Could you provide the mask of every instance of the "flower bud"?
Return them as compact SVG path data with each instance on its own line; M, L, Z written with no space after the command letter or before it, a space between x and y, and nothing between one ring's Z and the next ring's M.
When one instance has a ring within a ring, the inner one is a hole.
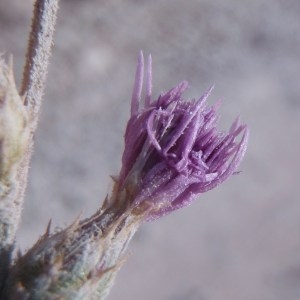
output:
M128 205L135 207L138 212L148 210L146 219L151 220L167 214L174 210L190 204L195 197L217 186L236 172L237 168L243 157L247 146L248 130L246 125L241 125L238 118L233 123L228 133L220 132L217 128L217 111L219 103L211 107L206 106L207 99L211 92L212 88L198 99L187 100L183 99L183 93L189 85L185 80L167 92L161 94L156 100L151 101L152 72L151 65L151 56L148 61L145 98L144 103L140 103L143 83L144 63L142 52L139 59L137 68L131 107L131 115L125 134L125 148L122 160L122 168L119 180L119 187L120 193L125 190L130 194Z

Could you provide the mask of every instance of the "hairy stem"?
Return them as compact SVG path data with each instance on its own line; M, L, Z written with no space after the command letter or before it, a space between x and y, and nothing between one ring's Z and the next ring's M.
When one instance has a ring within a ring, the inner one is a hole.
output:
M58 0L36 0L34 8L34 12L31 30L26 57L26 61L23 74L23 78L20 93L22 94L26 94L26 99L25 104L28 105L32 115L33 128L35 129L38 118L38 114L41 106L44 90L48 66L53 43L53 38L58 8Z
M49 60L53 43L53 38L56 21L56 17L58 9L58 0L36 0L34 8L31 31L30 33L26 58L26 62L24 68L22 85L21 90L21 95L25 95L25 105L28 109L30 126L30 134L26 152L20 165L17 175L17 180L19 186L15 201L18 206L17 212L20 213L23 204L24 194L27 184L28 171L33 145L33 136L36 129L38 118L43 96Z
M1 154L0 161L0 255L1 262L0 275L0 289L6 277L11 260L16 231L20 220L24 199L24 193L26 189L29 165L33 144L33 136L37 126L38 114L41 106L47 71L48 64L51 52L55 24L58 7L58 0L36 0L34 8L31 31L30 33L21 89L20 94L25 96L20 98L15 88L12 72L12 63L8 71L1 65L1 70L2 78L7 78L0 87L0 99L2 95L0 116L1 122L0 135L0 150Z

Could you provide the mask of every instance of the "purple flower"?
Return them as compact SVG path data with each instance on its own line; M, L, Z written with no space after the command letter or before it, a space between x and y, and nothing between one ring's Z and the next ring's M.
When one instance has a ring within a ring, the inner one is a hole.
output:
M160 95L156 101L151 101L152 77L151 56L149 56L146 74L146 85L144 103L140 103L143 85L144 65L144 59L141 51L138 62L131 105L131 116L126 128L125 139L125 148L122 159L122 167L119 180L119 189L129 191L132 199L130 204L136 207L148 207L146 219L151 220L167 214L174 210L190 204L197 195L205 192L217 186L234 174L244 155L247 146L248 130L246 125L240 125L238 117L233 123L228 133L219 132L216 127L218 117L217 112L219 103L211 107L206 107L206 101L211 91L211 87L200 99L188 101L183 99L182 95L188 86L188 82L184 81L167 92Z

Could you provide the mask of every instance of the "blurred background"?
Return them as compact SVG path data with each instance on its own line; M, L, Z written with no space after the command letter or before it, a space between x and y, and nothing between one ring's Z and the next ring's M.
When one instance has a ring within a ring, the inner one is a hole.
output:
M167 90L185 78L190 84L186 97L198 97L212 84L216 85L210 100L210 104L222 98L220 128L227 129L238 114L250 127L251 133L248 151L240 168L243 172L216 189L200 197L193 205L157 221L143 225L130 245L130 255L119 275L109 299L203 300L262 299L267 300L300 299L300 202L298 188L300 176L299 140L300 114L300 0L254 0L250 1L196 0L185 1L89 0L83 1L61 0L53 54L49 71L45 98L36 139L23 217L18 236L18 245L24 251L43 233L50 217L55 226L63 227L68 224L82 212L84 216L90 215L99 207L112 185L109 174L118 174L123 146L123 133L129 114L131 94L137 57L140 49L153 56L154 78L154 95ZM18 84L20 84L32 9L32 1L0 0L0 52L14 54L14 68Z

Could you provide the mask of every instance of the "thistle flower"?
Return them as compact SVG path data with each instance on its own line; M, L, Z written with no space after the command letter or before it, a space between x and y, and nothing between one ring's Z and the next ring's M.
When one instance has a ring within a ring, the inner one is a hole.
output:
M215 187L234 174L246 150L248 134L247 125L240 125L238 118L234 121L228 133L221 133L216 128L218 104L208 108L204 105L212 89L196 100L185 101L182 95L188 85L185 81L167 92L160 95L156 101L151 100L152 73L150 56L148 60L145 97L143 105L140 104L143 83L144 63L143 55L141 52L138 62L131 106L131 116L125 132L125 148L122 160L122 167L119 178L115 178L115 185L112 195L106 199L101 209L85 220L77 221L70 227L50 235L50 226L40 240L24 255L19 257L10 271L4 290L7 299L105 299L124 260L124 254L131 239L143 221L157 218L167 214L174 210L187 205L198 195Z
M131 205L138 210L147 210L146 220L151 220L165 215L179 208L189 205L195 197L217 186L235 173L244 155L247 146L248 130L246 125L241 125L239 118L234 121L228 133L219 132L216 126L218 118L217 112L220 102L211 107L206 107L206 101L212 90L211 87L201 98L188 101L183 98L183 93L189 85L185 80L167 92L160 94L157 100L151 101L152 79L152 66L151 56L149 56L146 74L146 87L144 103L141 103L144 69L144 62L143 53L141 52L138 61L131 105L131 115L125 134L125 148L122 159L122 167L119 180L119 190L129 190L131 195Z

